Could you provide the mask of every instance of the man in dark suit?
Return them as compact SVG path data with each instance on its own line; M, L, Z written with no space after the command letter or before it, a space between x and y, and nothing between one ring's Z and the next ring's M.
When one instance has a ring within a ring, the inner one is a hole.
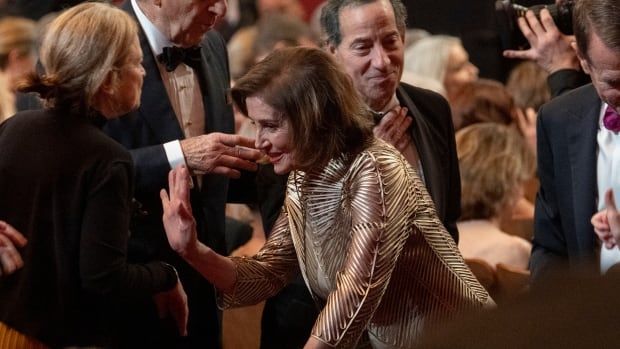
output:
M399 82L403 71L406 22L406 8L400 0L328 0L322 11L321 24L327 42L326 49L332 53L352 79L357 90L371 109L376 112L378 124L375 128L375 135L394 145L418 172L423 180L435 205L439 217L454 240L458 241L456 222L460 214L460 180L453 127L450 110L446 100L436 93ZM278 296L267 301L263 315L262 348L295 347L304 341L290 342L291 338L306 339L313 322L313 303L299 277L296 283L282 291ZM288 333L287 342L282 343L276 333ZM297 327L303 322L307 324L305 329ZM304 314L293 318L290 314Z
M616 0L582 0L576 3L573 16L576 39L576 49L582 68L592 79L592 83L574 90L554 99L539 111L537 128L538 146L538 171L541 184L536 203L533 248L530 265L534 282L547 278L550 273L566 272L567 268L574 272L599 273L620 259L617 249L609 250L598 245L590 219L597 210L603 208L603 194L609 187L620 193L620 177L617 173L620 168L620 162L614 154L620 151L620 143L617 114L620 109L620 10Z
M170 323L160 322L152 304L136 305L135 317L118 320L127 322L127 347L184 348L220 348L220 314L216 307L213 287L169 248L162 225L162 209L158 191L166 187L168 173L172 167L186 165L194 176L194 185L191 195L193 213L197 220L199 239L220 253L224 253L225 205L229 192L229 177L239 177L241 170L256 170L256 161L261 153L253 148L253 139L227 134L234 132L233 112L227 93L229 86L229 71L225 43L217 32L210 30L226 10L226 0L193 1L189 0L166 1L152 0L134 0L125 2L124 9L136 17L140 27L140 42L143 52L143 65L146 72L140 106L137 111L117 121L108 122L103 130L130 150L136 169L136 214L132 221L129 258L135 261L162 259L174 265L186 289L190 311L187 338L178 337Z

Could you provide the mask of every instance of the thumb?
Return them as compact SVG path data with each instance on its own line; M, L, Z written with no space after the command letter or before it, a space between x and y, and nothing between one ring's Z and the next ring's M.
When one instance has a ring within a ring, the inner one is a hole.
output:
M615 202L614 194L612 189L608 189L605 194L605 205L607 209L613 211L611 212L615 213L617 212L617 208Z

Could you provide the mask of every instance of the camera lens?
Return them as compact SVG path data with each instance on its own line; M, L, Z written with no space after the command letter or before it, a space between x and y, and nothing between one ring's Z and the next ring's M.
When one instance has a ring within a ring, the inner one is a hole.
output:
M540 11L545 8L548 10L555 24L562 33L566 35L573 35L572 20L572 11L574 4L574 0L568 0L562 1L557 4L541 5L535 5L528 8L524 6L514 3L510 0L497 0L495 4L495 11L500 38L504 49L522 49L527 47L528 43L518 27L517 19L524 16L529 9L540 19Z

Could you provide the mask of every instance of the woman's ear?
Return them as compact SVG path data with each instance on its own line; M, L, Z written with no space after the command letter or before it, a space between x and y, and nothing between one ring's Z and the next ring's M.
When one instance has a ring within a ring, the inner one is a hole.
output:
M100 86L98 91L96 92L101 92L106 94L111 96L114 92L115 87L115 83L117 79L117 71L113 70L112 70L107 73L107 74L104 80Z

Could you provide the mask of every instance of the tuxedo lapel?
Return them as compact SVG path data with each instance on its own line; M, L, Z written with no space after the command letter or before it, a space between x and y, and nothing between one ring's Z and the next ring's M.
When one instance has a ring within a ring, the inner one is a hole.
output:
M596 210L597 176L596 170L597 162L597 144L598 120L601 103L593 87L584 97L583 108L571 111L567 119L567 140L570 162L572 181L574 216L574 225L579 246L591 246L593 237L593 229L590 223L591 216Z
M205 46L201 49L202 55L202 61L201 68L197 72L199 81L203 96L203 100L206 116L206 124L205 128L206 133L210 133L216 130L223 131L229 127L222 116L225 115L224 108L228 107L228 101L226 98L227 91L222 91L222 80L227 87L228 85L229 77L222 73L226 71L211 61L211 47Z
M176 139L183 139L184 135L182 131L172 107L160 74L155 55L152 51L145 34L140 26L139 33L140 44L143 52L143 66L146 72L144 79L143 88L140 107L137 112L141 115L159 142L164 143ZM123 8L135 18L135 13L129 1L124 6Z
M397 90L397 96L402 106L407 107L413 119L411 130L412 137L418 153L423 170L426 187L436 207L437 212L444 212L445 206L444 200L439 199L446 197L446 184L440 179L444 177L444 165L440 159L446 159L447 154L440 154L440 149L445 149L444 145L436 144L443 141L442 136L435 134L429 126L425 117L415 105L401 85Z

